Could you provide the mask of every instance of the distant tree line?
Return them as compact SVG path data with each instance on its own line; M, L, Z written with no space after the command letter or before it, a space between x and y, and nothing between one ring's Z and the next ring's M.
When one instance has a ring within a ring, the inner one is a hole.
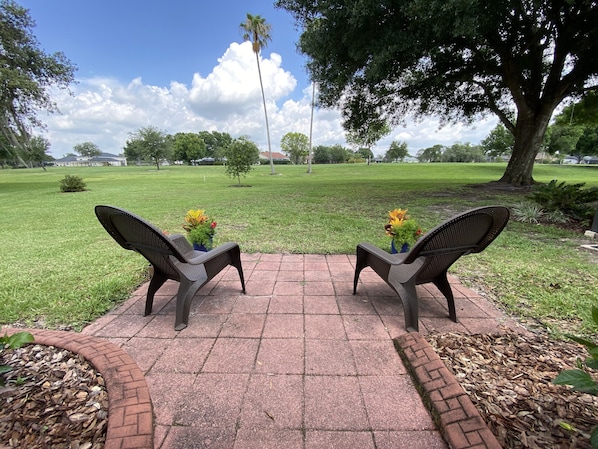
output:
M434 145L434 146L421 150L417 154L417 158L419 162L482 162L487 160L482 145L473 145L469 143L456 143L451 146Z
M162 162L196 165L224 163L231 148L240 148L236 139L226 132L211 131L187 132L168 134L153 126L148 126L131 133L122 151L129 164L151 163L159 168ZM555 161L562 161L566 156L574 157L577 162L582 162L585 156L598 156L598 96L590 93L580 101L565 107L548 128L543 144L543 151ZM514 137L502 124L498 124L479 145L457 142L450 146L436 145L418 150L414 156L410 154L407 142L393 141L383 156L375 161L392 162L403 162L408 158L414 158L419 162L475 162L508 160L513 152ZM32 136L26 144L26 151L13 147L4 137L0 136L0 165L44 167L55 158L49 155L50 142L43 137ZM357 163L375 160L374 155L369 147L361 147L355 150L339 144L313 146L311 163L322 164ZM297 132L289 132L281 139L280 148L289 157L291 164L305 164L310 156L308 136ZM92 141L75 144L72 151L82 156L92 158L103 153ZM243 144L250 142L257 150L257 145L247 137L243 137ZM260 161L258 151L253 163ZM371 145L370 141L361 144Z
M565 107L561 113L555 117L554 123L548 129L544 141L544 147L547 153L554 156L561 161L567 156L574 157L579 164L587 156L598 156L598 94L590 91L583 99Z
M542 152L549 157L550 161L560 163L567 157L571 157L578 163L582 163L587 156L598 156L598 94L589 91L582 99L567 106L553 119L546 132L542 144ZM511 156L515 138L500 124L481 142L484 152L491 160L503 156Z

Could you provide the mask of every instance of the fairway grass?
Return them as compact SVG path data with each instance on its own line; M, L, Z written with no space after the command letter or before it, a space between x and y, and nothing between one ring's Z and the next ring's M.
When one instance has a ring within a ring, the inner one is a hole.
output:
M514 205L525 196L520 193L477 189L470 186L499 179L506 166L501 164L343 164L339 165L313 165L313 174L307 174L305 166L276 166L277 175L271 175L269 166L256 167L238 187L236 181L226 177L222 166L166 166L157 171L155 167L97 167L0 170L0 240L2 244L2 261L0 265L0 322L4 324L80 329L128 297L135 287L147 279L147 262L140 256L119 247L98 223L93 210L96 204L108 204L131 210L169 233L181 233L184 215L188 209L202 208L218 222L215 244L237 241L243 252L323 254L354 254L356 244L365 240L387 249L389 242L383 228L389 209L406 208L427 230L456 213L473 207L490 204ZM579 249L580 235L548 227L525 225L511 221L505 231L484 253L461 259L452 271L464 280L483 288L509 310L549 324L561 319L590 333L589 306L597 303L598 275L594 255ZM556 179L570 183L585 182L587 187L598 186L597 167L544 165L535 167L534 176L537 181L546 182ZM59 181L67 174L82 177L88 189L85 193L59 193Z

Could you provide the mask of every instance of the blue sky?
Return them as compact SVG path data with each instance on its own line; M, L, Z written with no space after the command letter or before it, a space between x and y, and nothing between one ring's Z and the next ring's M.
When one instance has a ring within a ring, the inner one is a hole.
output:
M46 52L62 51L78 68L71 96L59 91L53 95L62 114L42 117L48 128L41 135L51 140L51 154L58 158L71 150L75 144L87 141L95 142L104 152L121 153L129 135L144 126L155 126L168 133L213 130L229 132L233 137L249 135L263 151L267 150L262 104L255 58L248 44L243 44L239 25L248 13L262 15L272 26L272 41L262 52L261 61L267 100L273 150L278 152L280 139L288 132L309 133L310 85L305 69L305 57L295 50L299 34L289 13L275 8L269 0L186 1L90 0L16 0L28 10L36 23L33 32ZM407 141L411 153L437 143L449 145L458 141L477 143L494 127L496 120L483 121L474 129L458 125L438 129L438 121L431 119L395 129L374 148L374 153L383 154L392 140ZM314 145L346 144L338 111L317 110L314 124Z
M21 5L28 8L37 25L34 32L44 49L49 52L62 51L78 66L78 77L109 76L114 77L125 83L137 77L142 77L144 83L167 87L171 81L190 83L193 73L208 74L232 42L242 42L242 35L238 26L245 18L246 13L259 14L272 24L273 39L264 51L265 55L274 52L282 56L285 69L291 71L295 77L306 81L304 58L295 49L299 33L294 27L292 17L284 10L276 9L270 1L225 0L221 1L190 1L174 0L166 1L110 0L99 1L61 0L18 0Z

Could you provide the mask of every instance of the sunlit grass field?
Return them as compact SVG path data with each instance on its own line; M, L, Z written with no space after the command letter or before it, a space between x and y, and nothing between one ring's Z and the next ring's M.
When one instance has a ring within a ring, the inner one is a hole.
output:
M96 167L0 170L0 238L2 255L0 265L0 323L79 329L126 298L147 277L147 264L142 257L119 247L98 223L93 210L98 203L122 207L140 215L170 233L182 232L183 217L188 209L202 208L218 222L215 244L230 241L238 242L243 252L286 253L354 254L356 243L367 240L386 249L390 243L383 230L388 211L397 207L408 208L411 215L428 229L456 213L478 205L495 204L513 205L524 198L524 193L502 192L493 193L470 186L499 179L506 167L502 164L344 164L313 166L313 173L308 174L305 166L276 166L277 175L271 175L269 166L256 167L243 182L244 187L237 187L220 166L184 167ZM526 315L545 323L563 320L585 332L593 332L589 324L589 307L598 302L598 271L595 255L579 249L580 235L550 227L522 224L511 221L506 230L484 253L461 259L452 271L466 281L484 287L511 312ZM536 181L547 182L552 179L598 187L598 167L541 165L534 169ZM89 190L79 193L60 193L59 182L66 174L82 177Z

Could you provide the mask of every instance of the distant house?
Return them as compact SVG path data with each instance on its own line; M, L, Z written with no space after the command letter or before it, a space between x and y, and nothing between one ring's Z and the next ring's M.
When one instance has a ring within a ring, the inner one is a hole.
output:
M278 164L290 164L290 159L285 155L281 153L277 152L272 152L272 157L273 163ZM260 155L260 159L265 159L270 160L270 156L269 152L261 152Z
M83 156L68 156L54 161L54 166L67 166L71 167L76 166L126 166L127 162L125 157L107 153L103 153L98 156L90 158Z

